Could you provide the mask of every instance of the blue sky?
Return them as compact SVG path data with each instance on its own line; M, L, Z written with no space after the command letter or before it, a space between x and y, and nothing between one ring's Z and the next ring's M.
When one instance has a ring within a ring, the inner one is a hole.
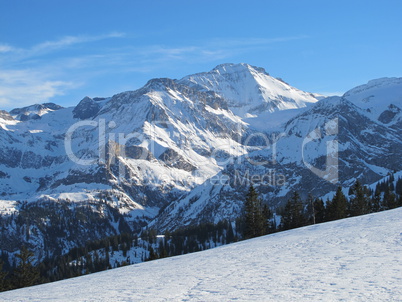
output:
M243 62L265 68L272 76L281 77L290 84L302 90L331 94L340 93L377 77L402 77L402 1L397 0L369 1L253 1L208 1L158 1L104 1L4 0L0 0L0 108L6 110L35 103L54 102L64 106L74 106L85 96L110 96L116 93L139 88L152 78L159 77L180 78L189 74L210 70L218 64L230 62L237 63Z

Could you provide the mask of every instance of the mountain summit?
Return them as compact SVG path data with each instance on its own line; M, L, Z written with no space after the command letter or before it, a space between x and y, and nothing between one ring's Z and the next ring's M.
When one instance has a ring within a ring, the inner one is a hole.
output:
M229 109L237 115L244 118L257 115L265 112L269 112L306 107L307 103L314 103L318 101L313 94L302 91L293 87L281 80L273 77L268 74L265 69L249 65L244 63L238 64L223 64L219 65L209 72L199 73L187 76L178 82L205 91L213 91L217 93L227 100Z
M402 109L402 78L381 78L379 79L371 80L366 84L358 86L346 92L343 97L360 107L366 109L366 111L376 118L378 118L382 112L388 109L391 104L391 107Z

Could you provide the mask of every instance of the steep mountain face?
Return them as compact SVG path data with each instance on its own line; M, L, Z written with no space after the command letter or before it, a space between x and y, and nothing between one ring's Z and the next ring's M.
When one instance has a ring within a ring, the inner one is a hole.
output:
M99 111L101 107L100 104L91 98L87 97L86 97L82 100L81 100L79 104L74 108L73 113L73 117L76 118L83 120L92 118L96 116Z
M357 106L359 98L352 99L354 103L348 100L352 93L348 92L342 97L333 97L322 100L308 110L301 113L284 124L281 132L267 132L266 147L248 154L235 160L233 164L227 165L219 175L192 190L188 195L169 205L153 223L157 228L174 230L177 226L205 221L215 222L240 215L244 198L249 184L254 184L264 200L275 207L289 199L292 192L296 190L305 198L310 194L319 197L335 190L338 185L349 187L357 179L366 184L370 184L384 177L387 173L402 170L402 164L400 160L402 154L402 133L397 100L402 98L402 89L395 89L390 100L388 90L377 92L377 101L385 111L377 110L377 114ZM386 123L377 116L391 115L393 123ZM371 95L373 87L364 91ZM389 84L395 83L395 79L391 79ZM383 78L382 85L386 85Z
M213 91L217 93L227 100L229 109L237 115L241 117L251 117L265 112L269 112L306 107L306 103L314 103L318 100L310 93L304 92L290 86L282 80L273 78L262 68L251 66L247 64L223 64L218 66L209 72L192 75L183 78L179 82L198 89L206 91Z
M339 185L348 185L357 178L370 184L392 170L402 170L400 161L402 132L400 79L383 79L369 83L365 88L351 90L341 98L335 97L319 101L313 94L301 91L267 74L263 69L244 64L223 64L208 72L188 76L180 80L154 79L138 90L120 93L109 98L84 98L75 108L63 108L54 104L37 105L0 113L0 199L1 224L6 230L0 238L0 246L9 252L15 252L23 242L33 248L37 245L37 257L46 257L39 249L47 249L50 255L61 253L88 240L129 230L136 231L149 225L162 229L172 229L180 225L235 217L241 210L244 193L250 182L255 183L262 196L273 206L281 204L295 188L304 195L311 193L320 196L331 192ZM364 107L358 103L368 95L375 95L369 99L385 106Z

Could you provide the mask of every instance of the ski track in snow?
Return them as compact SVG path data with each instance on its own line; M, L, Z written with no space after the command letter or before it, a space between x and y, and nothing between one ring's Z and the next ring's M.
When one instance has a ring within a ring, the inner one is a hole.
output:
M402 208L384 212L321 224L278 233L201 252L143 263L53 283L1 293L0 301L230 301L234 300L247 301L255 300L268 301L402 301Z

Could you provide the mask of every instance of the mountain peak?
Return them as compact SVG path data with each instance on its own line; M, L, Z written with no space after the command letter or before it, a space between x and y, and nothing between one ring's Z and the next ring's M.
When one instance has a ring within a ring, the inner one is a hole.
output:
M50 111L55 111L61 109L63 109L63 107L54 103L45 103L41 104L36 104L25 107L12 109L9 113L12 116L17 120L25 121L27 120L36 119L40 119L40 117L44 114L48 113Z
M176 85L175 80L168 78L155 78L150 80L149 80L144 87L146 89L163 89L163 90L167 87L173 87Z
M377 89L386 87L397 86L401 86L402 84L402 78L398 78L394 77L391 78L385 77L382 78L374 79L367 82L367 84L360 85L346 92L344 95L346 97L354 95L363 93L369 90Z
M10 121L10 120L14 120L12 116L6 111L4 110L0 110L0 119Z
M241 117L246 117L258 115L264 112L269 112L306 107L306 103L314 103L318 101L312 94L297 89L291 86L282 80L279 80L269 75L264 68L254 66L244 63L237 64L229 63L225 63L217 66L209 72L199 73L185 77L177 82L206 91L213 91L226 99L232 112Z
M402 106L402 78L382 78L371 80L366 84L358 86L346 92L343 97L360 107L367 110L376 116L380 114L385 110L387 110L387 106L391 104L395 105L401 108Z
M93 117L98 113L100 109L100 105L96 101L91 98L87 96L85 98L81 100L79 104L74 108L73 113L74 118L78 118L82 120L84 119L88 119Z
M226 63L218 65L210 72L227 73L252 72L251 71L262 73L268 75L269 75L265 70L265 69L261 67L257 67L246 63Z

